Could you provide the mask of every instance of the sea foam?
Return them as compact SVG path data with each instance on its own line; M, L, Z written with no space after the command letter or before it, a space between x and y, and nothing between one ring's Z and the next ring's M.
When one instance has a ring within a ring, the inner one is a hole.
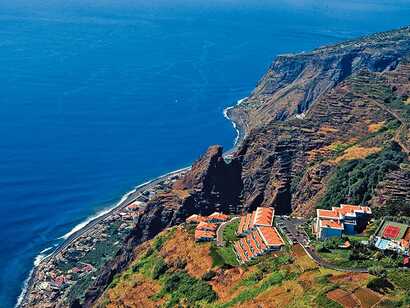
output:
M225 118L231 122L236 132L236 136L234 142L234 147L236 146L239 140L240 134L240 132L238 128L237 127L236 123L230 119L228 115L228 111L239 105L249 97L245 97L237 101L236 105L228 107L223 110L223 114Z

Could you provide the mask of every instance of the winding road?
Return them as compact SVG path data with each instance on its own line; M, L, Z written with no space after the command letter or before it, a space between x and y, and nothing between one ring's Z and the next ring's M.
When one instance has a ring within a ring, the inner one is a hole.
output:
M369 269L365 268L342 268L328 262L322 259L316 251L309 245L310 241L305 231L303 229L302 231L298 230L306 221L302 219L292 218L285 218L277 217L276 220L276 225L286 237L290 237L292 242L297 242L304 250L309 257L321 267L327 268L343 272L348 272L367 273Z
M233 217L228 221L221 224L217 230L216 235L216 240L217 246L221 247L224 246L223 235L224 229L230 224L234 222L239 219L241 218L237 217Z

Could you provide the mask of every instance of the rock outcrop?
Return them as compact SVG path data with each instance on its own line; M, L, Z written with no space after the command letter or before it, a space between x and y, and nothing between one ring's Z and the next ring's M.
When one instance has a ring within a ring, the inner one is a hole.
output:
M267 73L258 84L250 97L239 105L229 110L228 114L245 133L245 138L234 157L240 159L242 163L243 196L242 205L245 210L250 210L258 206L274 206L278 213L287 213L312 214L316 206L326 191L329 179L342 162L356 157L349 152L350 147L355 154L362 153L356 158L365 158L366 154L383 147L392 138L401 146L403 152L409 154L409 125L410 113L405 105L409 105L410 81L409 77L410 67L408 58L410 53L410 27L399 30L376 34L367 37L317 49L311 52L277 57ZM397 121L398 128L394 130L386 127ZM379 134L371 127L382 127ZM396 184L406 187L406 183L401 182Z
M283 120L293 115L302 114L322 95L350 76L360 71L380 72L392 70L397 66L403 56L410 51L409 36L409 27L399 30L375 34L367 37L317 49L311 52L278 56L247 100L238 106L229 110L229 116L233 119L248 132L253 128L264 125L272 120Z
M128 238L123 248L112 261L108 262L85 296L84 307L91 306L98 297L110 283L114 275L122 271L134 255L134 248L140 244L154 237L164 229L184 222L187 217L195 213L207 215L215 211L230 212L238 211L240 202L240 195L242 191L241 166L239 159L234 159L227 164L222 155L223 149L219 146L211 146L203 156L193 164L191 170L186 173L184 177L173 185L173 189L167 192L158 193L153 199L149 201L140 214L134 229Z

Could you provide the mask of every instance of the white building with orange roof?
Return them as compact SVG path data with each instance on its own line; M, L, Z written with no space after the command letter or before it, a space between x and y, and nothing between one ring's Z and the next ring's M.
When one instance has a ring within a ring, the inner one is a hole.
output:
M277 230L271 226L259 226L253 231L242 238L238 241L234 243L234 250L236 254L237 258L240 263L245 263L257 257L265 254L272 251L279 251L284 244L284 242Z
M256 230L257 227L261 227L265 226L269 227L273 226L274 216L275 212L273 207L259 207L253 212L245 215L241 217L240 223L237 231L237 235L244 236Z
M211 231L215 232L218 228L218 225L213 223L203 222L201 222L197 225L196 229L198 230Z
M225 222L229 220L229 215L226 215L222 213L216 212L213 213L207 217L207 221L211 223L221 223Z
M252 259L272 251L280 250L284 244L283 240L277 230L273 226L275 213L274 208L268 207L258 207L256 210L241 217L237 232L237 235L244 237L239 240L240 241L235 242L234 247L235 252L240 263L245 263Z
M215 231L210 231L198 229L195 229L195 240L196 242L207 241L211 241L215 240L216 236L216 235Z
M284 244L284 242L282 238L276 228L264 226L262 226L257 228L257 232L259 233L263 240L269 251L276 251L281 249L281 248Z
M198 223L202 222L206 222L207 221L207 217L202 216L197 214L194 214L190 216L186 219L186 223L200 224Z
M361 233L366 227L371 217L372 213L369 207L353 205L341 204L340 208L332 207L333 210L317 209L317 216L316 221L313 227L313 231L315 232L318 239L325 239L333 237L341 237L343 233L350 235Z

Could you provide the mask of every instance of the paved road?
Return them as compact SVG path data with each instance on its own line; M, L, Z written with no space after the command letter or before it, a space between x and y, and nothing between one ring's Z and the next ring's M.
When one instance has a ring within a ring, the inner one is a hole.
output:
M238 217L233 217L230 221L222 223L217 230L216 234L216 238L217 246L224 246L223 236L223 232L226 227L230 224L234 222L240 218Z
M299 243L303 248L309 257L313 260L320 266L331 269L344 272L357 272L364 273L368 272L368 268L341 268L334 265L322 259L312 246L310 245L310 241L308 236L304 230L302 226L306 223L306 219L301 219L285 217L276 217L276 225L286 237L290 240L291 244Z

